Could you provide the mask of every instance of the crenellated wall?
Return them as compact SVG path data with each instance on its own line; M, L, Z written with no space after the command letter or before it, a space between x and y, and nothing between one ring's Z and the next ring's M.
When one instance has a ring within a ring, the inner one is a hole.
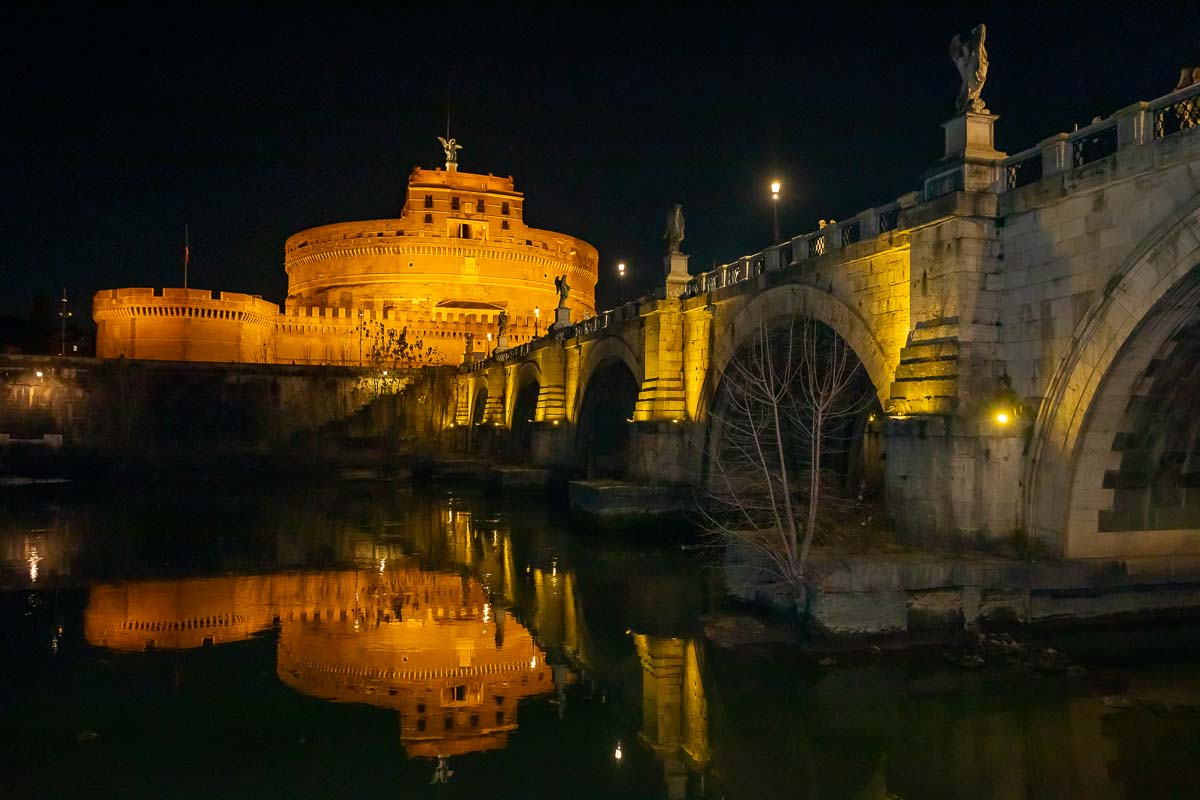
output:
M267 363L279 308L257 296L223 292L216 295L208 290L173 288L127 288L99 291L93 299L93 317L97 324L97 357L183 361L238 362Z

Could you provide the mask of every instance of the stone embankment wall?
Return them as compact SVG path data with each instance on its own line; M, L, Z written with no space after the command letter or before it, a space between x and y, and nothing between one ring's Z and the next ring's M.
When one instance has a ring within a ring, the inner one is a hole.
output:
M815 556L809 566L813 577L800 613L812 632L837 637L896 635L938 635L1029 625L1107 621L1175 615L1200 616L1200 564L1193 558L1110 561L1024 561L987 556L925 553L851 556ZM736 546L727 550L723 572L731 595L745 600L790 610L794 603L764 594L761 562Z
M424 450L431 446L424 441L446 425L437 414L452 409L450 379L437 380L445 370L406 370L385 375L351 368L271 365L173 363L153 361L4 357L0 362L0 433L23 442L42 441L45 434L69 452L88 452L103 459L128 463L185 464L226 457L295 455L304 459L347 437L385 439ZM323 447L312 446L323 438Z

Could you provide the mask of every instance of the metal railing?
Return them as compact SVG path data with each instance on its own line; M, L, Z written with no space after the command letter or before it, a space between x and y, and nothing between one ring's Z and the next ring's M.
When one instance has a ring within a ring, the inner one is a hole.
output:
M1006 176L1006 190L1010 191L1014 189L1040 180L1043 176L1043 154L1039 151L1032 155L1007 165L1005 170Z
M1080 167L1107 157L1115 153L1118 148L1118 128L1115 122L1108 126L1085 134L1071 140L1072 148L1072 162L1074 167Z

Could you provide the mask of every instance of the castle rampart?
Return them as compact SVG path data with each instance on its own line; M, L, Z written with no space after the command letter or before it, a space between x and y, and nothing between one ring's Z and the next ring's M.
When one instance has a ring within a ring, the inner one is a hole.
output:
M97 355L101 358L129 358L186 361L207 361L266 362L279 307L257 296L223 292L216 296L209 290L171 288L129 288L99 291L93 299L93 316L97 324Z

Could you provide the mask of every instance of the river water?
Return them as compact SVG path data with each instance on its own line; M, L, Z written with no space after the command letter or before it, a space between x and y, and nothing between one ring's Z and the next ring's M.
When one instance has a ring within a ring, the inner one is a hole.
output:
M7 490L0 502L0 797L164 798L183 797L762 798L1200 798L1200 633L1182 625L1045 637L1087 668L1087 676L1043 675L1000 664L969 672L942 660L940 651L844 656L831 668L787 643L726 649L705 641L703 616L726 611L713 570L683 545L684 533L660 526L631 535L583 529L540 500L499 499L461 491L415 493L402 485L365 481L262 486L195 481L120 489L34 488Z

